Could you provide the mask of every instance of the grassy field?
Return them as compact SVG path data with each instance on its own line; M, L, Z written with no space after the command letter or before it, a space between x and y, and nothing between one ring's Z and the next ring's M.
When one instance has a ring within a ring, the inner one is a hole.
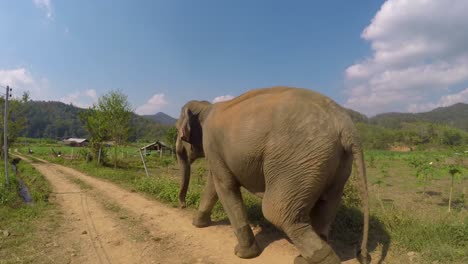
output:
M365 151L371 205L371 227L369 249L380 249L384 255L390 246L393 253L398 250L402 254L413 252L423 259L422 263L437 261L441 263L468 263L468 207L466 199L468 182L468 159L462 151L458 156L452 150L438 152L410 152L406 153L383 151ZM158 200L177 206L179 179L177 166L173 157L160 157L154 153L146 157L150 177L146 177L136 146L118 148L118 167L114 169L111 157L107 157L109 166L98 166L94 161L86 162L83 154L74 154L73 159L66 154L59 158L51 155L51 147L64 153L72 153L72 148L58 145L31 145L34 155L58 163L73 167L91 175L118 183L128 189L143 193ZM361 238L362 215L359 202L359 195L351 180L347 186L345 196L332 229L331 239L338 250L342 249L345 245L358 243ZM192 178L187 198L188 208L197 209L206 176L206 165L204 160L197 160L192 167ZM244 191L244 199L248 208L249 218L254 223L269 227L262 215L260 200ZM451 204L451 211L447 212L452 179L449 172L451 168L456 168L461 172L454 175ZM218 201L213 215L218 221L227 219ZM73 153L86 153L84 149L74 148ZM19 147L20 152L27 153L28 147Z
M43 176L30 165L21 161L18 165L18 176L11 170L9 174L11 179L11 183L9 187L5 186L4 181L4 171L0 172L1 179L0 186L0 263L46 263L50 262L51 256L47 256L47 247L50 237L47 236L47 230L54 230L60 220L60 215L55 207L49 203L49 196L51 192L51 188ZM32 203L25 204L18 194L20 181L23 181L28 188L32 199Z

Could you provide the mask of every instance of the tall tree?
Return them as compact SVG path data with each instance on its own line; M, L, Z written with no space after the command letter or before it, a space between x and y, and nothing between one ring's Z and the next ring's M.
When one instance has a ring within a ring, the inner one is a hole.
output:
M97 99L98 103L82 115L82 119L85 123L86 128L91 137L91 142L95 149L101 150L102 146L102 142L106 140L111 140L115 143L114 154L114 168L117 164L117 154L116 156L117 147L121 145L127 141L129 129L129 123L131 115L131 107L126 95L119 91L111 91Z
M173 126L169 128L168 128L165 135L165 140L167 144L171 147L173 155L175 152L175 146L177 138L177 128Z
M110 92L100 97L98 101L98 110L102 111L103 116L105 119L106 126L109 138L115 142L115 144L120 145L126 142L128 137L129 127L129 123L132 109L126 95L119 91L110 91Z

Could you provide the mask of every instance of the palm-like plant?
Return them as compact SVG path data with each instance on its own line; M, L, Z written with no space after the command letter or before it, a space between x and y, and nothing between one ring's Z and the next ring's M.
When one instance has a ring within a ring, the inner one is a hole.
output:
M451 183L449 197L448 207L448 211L451 212L452 196L453 193L454 179L461 176L462 172L460 167L456 165L451 165L448 167L448 171L451 177Z

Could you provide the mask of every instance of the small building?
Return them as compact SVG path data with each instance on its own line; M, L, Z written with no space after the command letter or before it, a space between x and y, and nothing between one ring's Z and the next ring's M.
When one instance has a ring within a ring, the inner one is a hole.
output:
M409 152L413 151L413 148L411 146L401 145L395 144L397 145L394 145L390 146L390 151L401 152Z
M87 140L89 139L81 138L70 138L63 140L63 142L66 146L67 145L74 147L82 147L87 145L89 141Z
M160 153L160 157L161 156L165 153L172 155L172 148L165 143L161 141L157 141L140 148L141 151L143 152L145 156L150 154L151 151L155 151Z

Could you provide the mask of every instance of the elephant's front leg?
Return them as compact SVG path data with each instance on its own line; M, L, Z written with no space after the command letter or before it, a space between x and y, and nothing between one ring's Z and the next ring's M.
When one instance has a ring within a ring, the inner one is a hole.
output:
M193 225L200 228L209 226L211 223L211 216L212 210L218 199L214 184L212 175L210 170L209 175L205 184L204 192L199 206L197 215L193 220Z
M240 190L240 186L234 181L232 176L228 172L215 170L217 171L213 171L213 181L220 200L224 209L227 213L232 227L238 240L238 244L235 248L235 254L241 258L252 258L258 256L261 252L260 248L259 248L252 231L247 221L247 215L245 206L243 202Z

